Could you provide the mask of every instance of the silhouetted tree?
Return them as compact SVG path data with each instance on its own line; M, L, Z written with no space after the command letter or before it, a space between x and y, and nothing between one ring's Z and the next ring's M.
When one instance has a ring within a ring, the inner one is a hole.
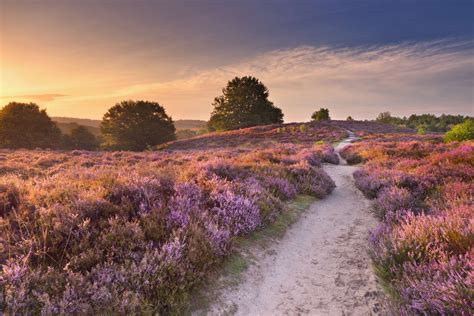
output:
M0 147L7 148L25 148L30 149L37 148L56 148L60 146L61 142L61 133L59 129L47 114L45 110L40 110L39 106L33 103L22 103L12 102L5 106L0 112Z
M128 150L135 150L139 151L175 139L175 128L172 119L166 114L165 109L156 102L140 101L133 101L123 101L110 108L103 118L101 125L101 130L105 140L105 147L113 149Z
M311 119L315 121L328 120L330 120L329 111L327 108L320 108L320 110L316 111L312 114Z
M274 106L272 102L268 100L269 92L267 87L255 77L246 76L241 78L237 77L228 82L227 86L222 91L222 95L215 98L213 103L214 109L208 124L209 130L231 130L260 125L279 123L283 123L283 115L282 110Z
M349 116L345 119L348 121L353 121L355 120L351 117L353 116Z
M79 125L71 130L70 135L64 135L63 140L64 146L68 149L77 149L90 150L94 150L98 148L99 143L97 139L86 127Z

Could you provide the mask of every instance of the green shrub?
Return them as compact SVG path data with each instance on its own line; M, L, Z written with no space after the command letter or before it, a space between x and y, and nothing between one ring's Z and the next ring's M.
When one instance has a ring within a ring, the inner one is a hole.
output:
M444 137L445 142L460 141L466 140L470 140L474 139L474 120L470 119L467 119L466 121L460 124L453 126L451 130L446 133Z

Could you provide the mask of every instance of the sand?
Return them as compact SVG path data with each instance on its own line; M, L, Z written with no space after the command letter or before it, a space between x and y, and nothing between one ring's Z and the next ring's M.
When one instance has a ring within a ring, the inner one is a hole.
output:
M337 187L330 196L313 204L289 230L279 242L272 245L270 250L260 253L253 264L245 271L241 282L236 286L224 289L214 301L207 313L211 315L299 315L303 314L316 315L374 315L385 314L381 302L384 296L375 279L367 252L368 230L374 227L377 222L370 211L370 202L355 188L352 175L357 167L347 166L343 160L341 165L325 165L324 169L336 183ZM339 150L353 139L352 134L349 139L339 144L335 149Z

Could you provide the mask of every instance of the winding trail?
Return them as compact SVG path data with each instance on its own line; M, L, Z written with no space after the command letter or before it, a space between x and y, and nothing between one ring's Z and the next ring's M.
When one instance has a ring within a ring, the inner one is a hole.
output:
M370 212L370 204L354 186L352 175L356 167L346 165L343 159L341 165L325 165L324 168L337 185L333 193L323 200L315 202L290 229L281 240L256 259L255 263L248 268L241 283L237 286L225 290L211 307L207 314L216 315L230 314L241 315L373 315L384 314L381 303L382 295L374 277L367 254L367 231L376 225L376 221ZM351 137L341 143L336 148L337 152L354 138L351 132Z

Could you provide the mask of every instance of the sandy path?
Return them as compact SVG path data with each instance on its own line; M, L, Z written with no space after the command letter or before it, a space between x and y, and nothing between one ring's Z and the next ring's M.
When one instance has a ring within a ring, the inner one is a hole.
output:
M271 250L262 255L245 273L243 281L235 288L226 289L208 312L213 315L231 314L242 315L297 315L301 314L320 315L372 315L381 313L380 300L382 294L376 283L366 251L368 229L375 225L376 221L369 212L370 204L354 186L352 174L356 167L344 165L328 165L323 167L336 183L337 187L330 196L313 204L310 208L291 228L282 240L274 245ZM347 141L338 145L338 149L346 145Z

